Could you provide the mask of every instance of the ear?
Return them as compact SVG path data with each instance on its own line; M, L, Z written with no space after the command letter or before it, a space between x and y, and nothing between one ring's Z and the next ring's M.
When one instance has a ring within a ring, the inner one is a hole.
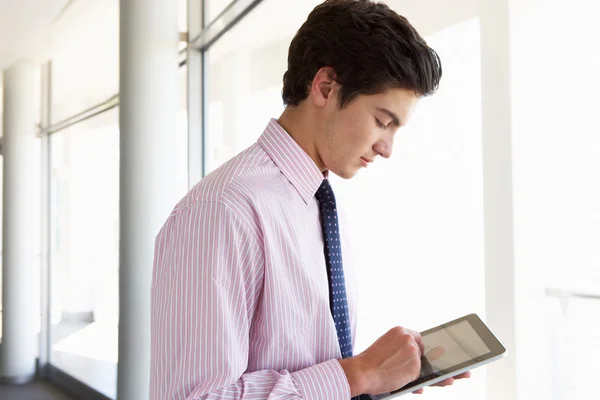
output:
M310 88L310 96L314 104L319 107L325 107L330 101L336 101L337 92L339 85L335 80L336 74L333 68L327 66L319 69L315 75Z

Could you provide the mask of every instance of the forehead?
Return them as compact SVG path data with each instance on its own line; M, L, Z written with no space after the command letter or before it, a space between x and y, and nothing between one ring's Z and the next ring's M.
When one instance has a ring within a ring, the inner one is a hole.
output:
M376 110L381 108L386 109L396 114L401 117L405 117L411 114L419 99L419 96L414 91L405 89L392 88L378 94L359 96L357 103L360 103L362 107L368 107Z
M419 98L415 92L411 90L395 88L392 88L380 93L370 96L366 96L371 103L379 103L391 107L395 106L397 107L402 104L411 104L416 102Z

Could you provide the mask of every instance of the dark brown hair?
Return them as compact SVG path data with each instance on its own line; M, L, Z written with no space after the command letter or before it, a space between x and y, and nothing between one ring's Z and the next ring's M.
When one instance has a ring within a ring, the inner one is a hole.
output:
M390 88L399 88L413 90L418 96L429 96L437 90L442 74L441 62L436 52L427 45L425 41L405 18L399 15L383 3L376 3L369 0L327 0L312 11L291 42L288 58L288 70L284 75L282 96L285 105L296 106L307 98L310 86L319 69L326 66L333 68L336 75L335 79L342 87L339 94L339 103L341 109L359 95L370 95L380 93Z

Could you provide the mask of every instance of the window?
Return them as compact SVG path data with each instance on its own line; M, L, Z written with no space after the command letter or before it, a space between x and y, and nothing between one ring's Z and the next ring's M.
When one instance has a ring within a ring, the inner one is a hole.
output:
M51 224L52 246L51 252L52 338L51 364L109 397L116 398L116 367L118 354L119 246L119 144L118 109L113 109L51 136Z
M204 1L205 17L205 22L207 26L211 22L230 4L234 0L189 0L192 1Z
M115 0L90 0L83 2L73 2L53 26L52 33L53 52L52 65L52 122L57 122L65 119L107 100L119 92L119 2Z
M179 107L177 115L176 139L177 187L178 192L182 197L188 192L188 130L187 107L187 65L180 67L178 72L179 76Z
M118 357L119 289L119 123L118 108L114 108L57 133L51 136L52 182L51 190L52 274L52 341L51 364L110 398L116 398L116 380ZM186 66L179 69L180 85L180 107L177 117L176 141L177 151L177 191L182 196L187 192L187 129L185 85L187 76Z
M283 2L265 0L261 3L220 39L208 51L208 119L206 164L208 172L213 170L232 157L256 141L266 126L270 118L277 118L284 109L281 94L283 75L287 68L287 55L289 45L294 35L309 13L321 1ZM282 18L273 18L275 14Z

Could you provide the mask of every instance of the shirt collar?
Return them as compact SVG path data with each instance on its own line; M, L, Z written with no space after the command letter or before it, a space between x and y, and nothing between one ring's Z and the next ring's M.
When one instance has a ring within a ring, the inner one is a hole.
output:
M315 194L325 177L311 158L289 134L279 124L275 119L271 119L265 130L258 141L260 145L298 192L307 205L313 199Z

